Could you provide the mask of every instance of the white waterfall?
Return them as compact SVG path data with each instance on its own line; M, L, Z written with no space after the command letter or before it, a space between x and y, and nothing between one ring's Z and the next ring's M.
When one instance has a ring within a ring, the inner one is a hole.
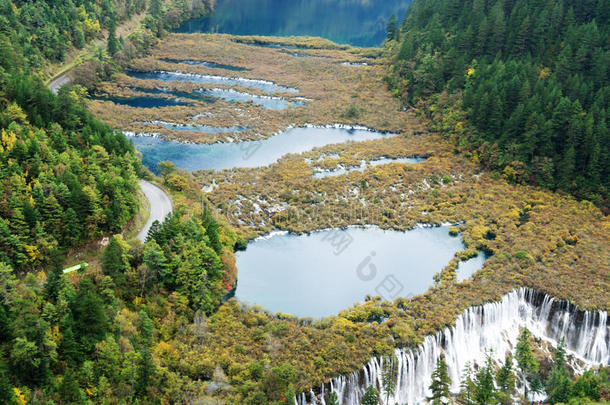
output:
M568 354L587 366L610 364L610 328L607 311L580 311L566 301L560 301L532 290L523 288L503 296L501 301L470 308L458 316L454 326L448 327L434 335L427 336L419 347L412 349L396 349L395 354L398 360L396 394L389 399L389 403L409 404L426 403L426 397L431 394L428 389L437 359L444 354L452 384L452 392L458 393L463 370L466 363L482 365L488 352L497 363L503 362L507 352L513 350L522 328L528 328L533 336L556 346L561 338L565 338ZM297 405L322 404L327 392L333 391L337 393L341 405L357 405L366 388L371 385L380 388L384 359L372 358L361 370L348 376L335 377L316 395L310 390L310 402L307 401L304 394L298 397Z

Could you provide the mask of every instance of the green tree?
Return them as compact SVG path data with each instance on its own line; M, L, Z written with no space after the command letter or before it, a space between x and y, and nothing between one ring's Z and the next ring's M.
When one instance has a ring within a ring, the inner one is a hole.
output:
M271 368L270 381L269 385L270 385L272 392L278 393L282 395L286 393L287 391L296 380L297 376L297 372L295 367L291 364L287 363L282 364Z
M498 401L503 404L510 404L512 400L511 401L511 396L515 390L515 377L513 372L512 361L512 355L508 354L505 359L504 365L497 371L496 376L496 382L498 389Z
M370 387L367 387L363 396L361 400L361 405L378 405L380 399L378 391L372 386L368 386Z
M460 383L460 391L458 397L461 404L467 405L471 405L475 404L475 392L476 388L474 372L471 363L467 362L462 372L462 379Z
M442 356L437 360L435 369L432 374L432 381L429 388L432 393L428 400L436 404L447 403L450 399L450 388L451 380L448 374L448 368L443 356Z
M553 366L547 379L546 388L546 392L550 401L553 403L568 402L570 396L572 384L568 371L565 365L566 361L565 341L562 337L555 352Z
M154 278L164 280L167 274L168 266L167 260L163 251L154 239L152 239L145 244L143 255L143 262L150 270L154 274Z
M532 381L533 377L537 375L539 365L533 355L530 343L530 338L531 334L527 328L524 328L518 339L515 351L515 356L520 371L523 377L526 381ZM525 395L527 398L528 393L526 384L525 391Z
M106 307L95 286L89 278L85 278L80 283L79 290L71 308L74 319L74 332L81 344L82 350L87 353L92 352L96 343L104 339L109 329L109 321Z
M112 335L107 335L104 340L96 344L96 348L97 360L96 364L100 374L108 378L112 382L117 382L119 377L118 370L120 369L121 359L121 353L118 345Z
M113 56L118 52L120 47L120 43L116 36L116 21L114 17L111 20L108 30L107 49L109 54Z
M475 403L481 405L490 405L496 403L496 392L494 380L494 369L493 362L490 356L488 354L485 365L477 372L475 382Z
M4 404L13 404L15 399L14 391L10 381L7 375L6 365L3 362L0 366L0 402Z
M389 398L394 395L396 389L396 385L398 374L398 364L397 360L395 356L391 355L384 358L384 365L382 373L382 391L385 395L386 401L384 402L389 403Z
M151 379L156 372L156 368L151 351L147 346L144 349L140 351L140 357L136 372L137 374L135 386L136 395L142 397L147 395L147 390L151 383Z
M330 392L327 399L326 400L326 405L339 405L339 402L338 397L335 391L331 391L333 392Z
M220 241L219 232L219 226L217 221L207 207L203 207L202 222L205 229L210 242L211 247L219 254L222 250L222 245Z
M386 37L389 40L398 40L398 32L397 19L395 14L392 14L389 18L388 20L386 32L387 32Z
M58 390L60 397L64 403L79 403L83 402L83 394L79 387L78 383L74 376L74 372L68 368L63 376L62 381L60 385Z
M124 286L125 282L125 273L130 270L129 257L128 259L129 245L122 239L121 235L114 235L110 240L108 245L105 250L102 260L102 269L105 274L111 277L117 286Z

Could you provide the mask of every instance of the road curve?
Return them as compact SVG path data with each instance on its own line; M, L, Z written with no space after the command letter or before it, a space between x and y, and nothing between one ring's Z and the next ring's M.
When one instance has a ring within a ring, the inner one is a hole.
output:
M64 73L50 82L48 86L51 91L56 94L62 86L67 84L71 82L71 79L67 73Z
M140 180L139 183L142 191L150 203L150 215L146 224L138 235L138 239L143 241L145 240L149 230L155 220L159 221L161 223L166 217L166 216L172 212L172 204L168 195L160 188L144 180Z

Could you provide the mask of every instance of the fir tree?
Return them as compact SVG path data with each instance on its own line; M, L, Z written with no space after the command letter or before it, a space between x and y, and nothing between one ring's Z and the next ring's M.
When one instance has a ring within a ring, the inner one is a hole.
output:
M551 403L568 402L570 396L572 383L567 368L565 367L566 361L565 341L562 337L555 352L553 366L547 379L546 388L546 392Z
M461 404L468 405L473 405L475 400L475 390L476 388L474 372L471 363L467 362L462 372L462 379L460 383L460 392L458 396Z
M123 286L125 283L125 274L130 268L128 257L129 246L125 243L120 235L115 235L110 239L109 243L104 252L102 260L102 269L105 274L111 277L117 286Z
M382 373L382 391L385 395L386 401L384 402L389 403L389 397L394 395L396 389L396 385L398 370L398 366L397 362L396 357L392 355L393 356L387 356L384 360L384 365Z
M113 17L111 20L108 32L107 48L109 55L114 56L119 50L120 44L116 36L116 19Z
M368 386L370 387L367 387L363 396L361 400L361 405L378 405L379 403L379 394L377 390L372 386Z
M448 374L448 368L443 356L437 360L435 369L432 375L432 381L429 388L432 393L433 394L427 399L435 404L446 403L450 400L450 388L451 380Z
M515 388L515 377L513 372L512 361L512 355L508 354L505 359L504 365L500 368L496 374L496 382L498 389L498 400L503 404L511 404L511 396L514 392Z
M389 40L397 40L399 39L398 34L399 33L397 23L397 19L395 14L393 14L388 18L387 28L386 33L387 31L386 38Z
M530 344L530 333L528 329L524 328L517 341L515 357L519 368L525 381L532 381L532 378L537 375L539 365L532 352ZM527 387L525 390L525 395L527 398Z
M338 397L335 391L331 391L333 392L330 392L327 399L326 400L326 405L339 405Z
M490 356L487 354L486 362L484 366L477 372L475 382L475 403L482 405L491 404L495 403L496 393L494 378L494 369L493 362Z

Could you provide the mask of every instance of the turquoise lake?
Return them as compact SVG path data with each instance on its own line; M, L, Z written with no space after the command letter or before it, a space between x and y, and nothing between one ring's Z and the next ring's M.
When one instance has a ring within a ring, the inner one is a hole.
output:
M236 168L249 168L265 166L275 162L281 157L289 153L300 153L326 145L351 141L361 141L393 136L395 135L362 129L351 129L331 127L300 127L287 130L264 140L234 143L188 144L165 140L157 137L139 136L129 136L137 150L143 154L143 163L151 170L155 172L160 161L168 160L174 163L177 167L191 171L208 169L217 170Z
M405 232L382 230L376 227L323 230L306 235L279 234L257 239L249 243L246 250L237 253L237 264L239 271L236 298L243 302L258 305L269 311L289 313L297 316L318 318L336 314L358 302L363 302L366 295L381 296L388 300L424 293L433 283L433 276L447 265L456 252L464 248L461 238L449 236L449 226L417 228ZM458 270L458 278L463 280L469 277L482 266L485 258L481 255L462 264Z

